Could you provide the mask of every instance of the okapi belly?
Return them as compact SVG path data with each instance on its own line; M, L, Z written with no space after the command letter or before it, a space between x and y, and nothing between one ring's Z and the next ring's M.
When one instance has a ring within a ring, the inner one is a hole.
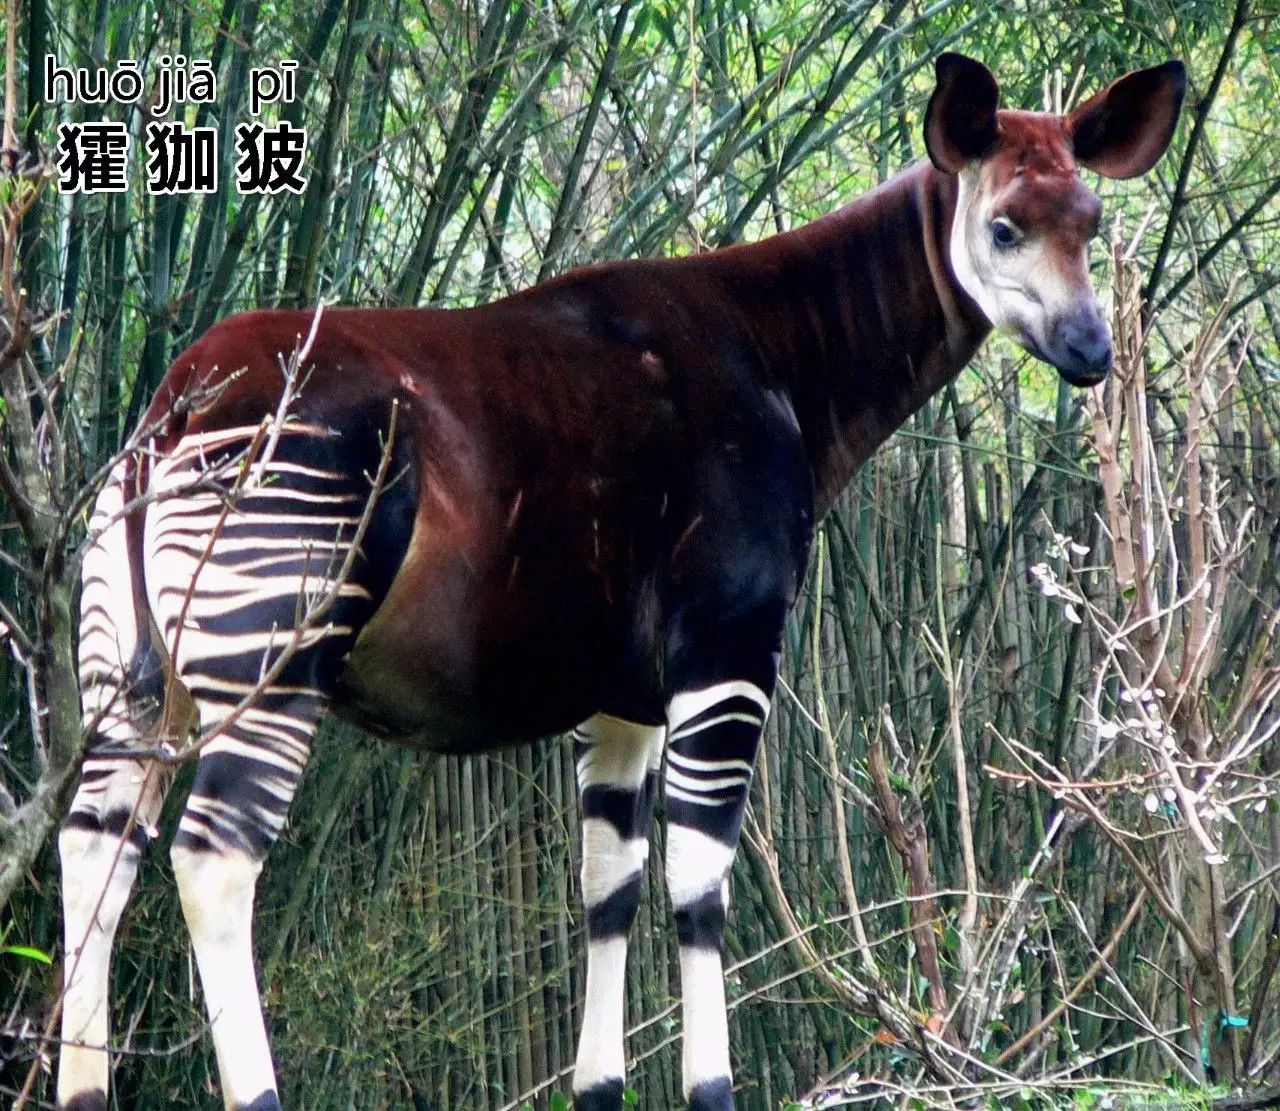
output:
M419 619L409 635L400 625L407 615L382 610L367 623L346 658L333 703L334 711L375 735L406 746L444 752L480 752L532 742L566 732L600 710L636 721L662 720L662 701L656 685L639 681L648 670L625 659L608 627L593 623L569 625L549 618L543 626L497 635L483 625L472 627L461 617L442 619L425 599L415 609ZM437 614L434 620L423 617L425 611Z
M402 667L392 666L371 638L361 636L346 661L332 708L342 717L379 738L408 747L443 752L473 752L489 750L530 738L510 736L510 729L477 702L439 676L433 682L420 675L409 677Z
M563 535L551 512L530 512L533 539L510 535L502 525L466 531L424 510L416 523L397 575L346 656L333 708L375 735L415 747L448 752L477 752L527 743L570 730L600 710L635 721L662 720L662 705L656 661L657 632L654 618L641 622L635 615L656 613L651 577L622 566L608 579L586 561L568 558L543 537ZM624 573L631 582L629 590L612 585Z
M545 698L530 699L525 690L513 689L503 692L467 690L465 685L438 675L424 675L419 665L410 676L403 667L393 669L373 662L375 654L367 642L357 645L347 659L333 705L336 713L377 737L407 747L447 753L476 753L533 742L567 730L590 715L591 710L577 698L563 698L558 706L548 706Z

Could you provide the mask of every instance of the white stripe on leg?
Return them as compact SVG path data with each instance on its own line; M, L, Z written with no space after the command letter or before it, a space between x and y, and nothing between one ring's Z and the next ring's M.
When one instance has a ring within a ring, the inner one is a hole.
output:
M693 718L719 704L734 698L742 698L754 703L760 708L759 723L763 722L769 711L771 702L769 695L753 683L743 680L731 680L714 684L700 690L686 691L676 694L671 700L668 707L668 722L673 734Z
M668 825L667 881L681 934L680 960L683 1027L683 1092L688 1100L697 1086L707 1082L722 1081L730 1075L729 1044L721 956L718 945L724 910L728 903L728 875L735 849L702 832L680 825Z
M62 1009L62 1040L57 1085L58 1103L64 1104L77 1094L106 1092L108 1083L109 989L110 963L114 937L136 874L140 854L136 848L109 834L68 827L59 836L62 877L64 941L64 989Z
M581 872L582 895L585 907L589 910L599 905L642 872L649 853L649 840L648 836L623 839L611 822L598 818L585 818L582 823L583 861Z
M216 1052L224 1104L229 1109L249 1104L264 1093L277 1091L265 1026L252 953L252 919L255 887L261 864L234 850L220 853L182 848L176 844L170 854L197 962Z
M681 947L680 954L683 1031L683 1093L687 1101L699 1084L730 1076L729 1040L721 954L717 950Z
M61 863L64 943L64 986L61 1027L64 1044L60 1054L57 1089L60 1103L68 1103L75 1096L94 1092L102 1099L82 1101L81 1107L104 1106L109 1072L108 1053L110 968L113 942L132 889L144 846L158 816L171 774L163 768L91 756L84 763L81 782L58 840Z
M769 693L747 680L731 680L674 695L668 706L669 748L665 776L668 828L666 871L679 936L683 1025L683 1091L692 1111L726 1111L733 1106L726 1005L720 949L728 900L728 876L734 858L757 746L770 703Z
M588 943L586 989L582 1026L573 1079L574 1091L583 1092L604 1081L623 1078L625 1071L624 1048L624 1010L625 974L628 940L626 936L616 936Z
M577 769L583 809L582 893L587 916L588 947L585 1004L573 1080L576 1105L587 1110L620 1107L625 1064L624 1035L625 970L628 936L640 895L641 880L648 851L652 796L665 733L664 727L641 725L599 714L574 731L580 747Z
M736 849L704 833L686 826L670 824L667 831L666 870L667 885L673 906L678 910L710 892L722 889L735 857Z

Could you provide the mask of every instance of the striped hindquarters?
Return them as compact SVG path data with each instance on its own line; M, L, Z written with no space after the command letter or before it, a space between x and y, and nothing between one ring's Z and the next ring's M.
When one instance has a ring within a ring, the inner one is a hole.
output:
M151 486L156 501L148 510L145 540L148 597L162 640L197 708L205 745L197 778L180 829L179 840L220 851L235 846L260 859L282 826L318 720L331 694L337 670L361 623L373 609L374 595L363 576L365 560L355 546L372 508L372 474L343 461L341 436L326 427L290 423L267 458L255 453L256 426L187 436L153 468Z

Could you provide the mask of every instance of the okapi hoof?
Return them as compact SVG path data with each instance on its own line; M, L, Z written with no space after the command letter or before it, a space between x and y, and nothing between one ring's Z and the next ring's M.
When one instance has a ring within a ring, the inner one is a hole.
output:
M66 1103L59 1105L59 1111L107 1111L108 1105L105 1093L98 1091L77 1093Z
M695 1087L689 1096L688 1111L734 1111L734 1103L732 1093L732 1084L729 1077L721 1077L703 1082Z
M273 1091L264 1091L250 1102L237 1107L235 1111L281 1111L281 1105L278 1094Z
M622 1080L616 1078L600 1082L581 1092L574 1094L574 1111L622 1111L624 1086Z

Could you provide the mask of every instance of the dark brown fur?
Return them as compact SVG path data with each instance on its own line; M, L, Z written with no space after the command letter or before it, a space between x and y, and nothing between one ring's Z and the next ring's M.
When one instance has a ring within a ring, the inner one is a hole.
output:
M325 310L296 412L303 418L340 426L387 419L392 398L400 400L399 436L409 447L416 506L411 535L400 536L400 572L351 653L340 709L380 733L446 748L516 742L570 727L602 705L639 720L661 720L662 582L677 579L690 534L722 529L717 491L703 490L708 456L740 452L757 493L770 492L769 452L752 445L776 421L798 425L810 490L772 490L770 498L794 499L813 521L881 441L966 362L988 330L985 321L949 275L945 252L955 182L924 163L821 221L760 243L684 259L624 261L589 267L480 309ZM237 373L213 406L167 426L161 448L186 433L257 422L276 405L282 386L277 355L291 352L311 326L310 312L261 311L233 317L216 326L177 359L145 420L162 420L177 395Z

